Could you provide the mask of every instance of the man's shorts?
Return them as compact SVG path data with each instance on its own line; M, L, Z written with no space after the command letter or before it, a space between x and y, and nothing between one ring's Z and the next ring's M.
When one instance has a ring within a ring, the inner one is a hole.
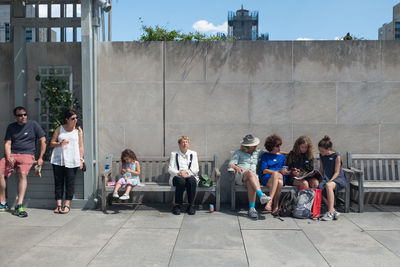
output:
M246 185L243 181L243 176L246 171L245 170L241 173L239 173L235 172L235 183L238 185L243 185L247 186ZM257 178L259 177L255 174Z
M13 172L15 168L16 170L17 168L18 173L24 174L28 174L33 164L35 159L34 155L28 154L11 154L11 157L15 160L14 165L13 167L10 166L7 161L5 157L3 157L0 161L0 174L4 174L7 179Z

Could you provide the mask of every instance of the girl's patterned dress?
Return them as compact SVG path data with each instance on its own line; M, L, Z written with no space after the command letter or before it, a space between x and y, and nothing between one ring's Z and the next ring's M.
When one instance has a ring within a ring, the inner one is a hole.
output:
M133 174L129 172L125 172L123 176L119 179L117 183L122 185L124 189L127 185L130 185L134 187L137 186L143 186L145 185L140 182L140 179L138 175L133 175ZM134 162L125 164L124 168L128 170L136 171L137 161Z

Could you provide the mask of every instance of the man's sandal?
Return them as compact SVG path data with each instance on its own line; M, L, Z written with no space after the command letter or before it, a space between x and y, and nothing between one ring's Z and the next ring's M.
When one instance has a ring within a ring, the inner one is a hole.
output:
M63 210L60 211L61 214L68 214L70 210L70 207L68 206L64 206ZM67 211L65 210L68 209Z
M56 209L55 208L54 213L61 213L62 208L61 205L58 205Z

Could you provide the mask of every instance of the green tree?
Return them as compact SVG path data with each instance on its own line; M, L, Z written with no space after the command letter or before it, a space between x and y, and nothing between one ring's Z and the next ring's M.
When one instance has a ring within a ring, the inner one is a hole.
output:
M168 30L166 27L157 25L153 27L144 25L143 21L140 19L142 26L142 30L143 32L139 39L142 41L218 41L227 39L216 35L209 35L203 34L197 31L197 32L182 33L176 30Z

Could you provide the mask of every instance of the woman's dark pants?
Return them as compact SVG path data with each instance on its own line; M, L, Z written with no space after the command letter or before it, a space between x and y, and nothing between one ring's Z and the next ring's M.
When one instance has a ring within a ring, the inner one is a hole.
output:
M53 168L54 177L55 191L55 199L57 200L61 200L63 199L64 189L64 185L66 190L65 200L72 200L74 192L75 178L77 171L78 168L67 168L64 166L60 166L52 164Z
M180 176L175 176L173 179L173 186L175 186L176 187L175 192L175 203L178 204L182 204L183 202L183 194L186 188L186 190L189 204L192 205L196 194L197 182L195 177L191 176L188 178L184 178Z

